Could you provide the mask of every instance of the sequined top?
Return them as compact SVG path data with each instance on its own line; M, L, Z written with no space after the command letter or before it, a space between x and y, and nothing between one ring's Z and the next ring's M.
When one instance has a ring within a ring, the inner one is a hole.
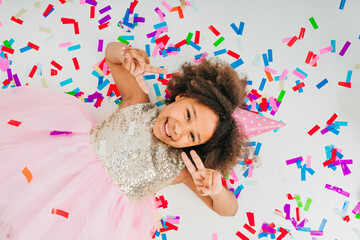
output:
M90 134L91 140L96 153L110 177L119 187L122 192L135 202L140 202L161 189L171 184L185 166L181 158L181 150L172 147L162 142L155 137L152 129L157 117L159 114L159 110L155 104L149 103L137 104L117 110L105 120L97 124L91 129Z

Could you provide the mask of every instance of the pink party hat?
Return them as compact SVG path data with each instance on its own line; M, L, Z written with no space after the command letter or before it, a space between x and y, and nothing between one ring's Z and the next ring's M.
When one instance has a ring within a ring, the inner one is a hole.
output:
M286 124L254 113L243 109L238 108L233 112L232 117L234 118L238 125L239 130L244 129L247 136L248 138L253 137L269 131L275 129L277 129L286 125Z

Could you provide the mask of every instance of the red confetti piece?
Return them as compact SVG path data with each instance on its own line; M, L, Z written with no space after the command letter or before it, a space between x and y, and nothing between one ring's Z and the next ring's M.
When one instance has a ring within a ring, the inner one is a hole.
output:
M298 39L300 39L304 38L305 30L305 28L301 28Z
M254 213L250 212L248 212L246 213L249 223L250 226L255 226L254 215Z
M58 72L56 71L58 70L52 69L51 70L51 76L53 76L57 75Z
M73 58L72 59L73 63L75 68L75 70L79 70L80 69L78 61L76 57L75 57Z
M304 87L306 85L302 82L292 88L293 90L294 91L300 90L299 89Z
M300 208L298 207L296 207L296 221L300 221Z
M107 22L98 26L99 30L101 30L109 26L109 22Z
M290 193L288 194L287 195L288 200L293 200L294 198Z
M249 238L244 235L240 232L239 231L236 233L236 237L237 236L243 240L249 240Z
M1 47L1 51L2 51L12 54L14 53L14 49L9 48L4 45Z
M200 32L201 31L196 31L195 34L195 41L194 39L195 44L199 44Z
M21 122L14 120L11 120L7 123L9 124L17 127L23 122Z
M216 36L220 35L220 31L219 33L211 24L209 27L209 28Z
M30 78L34 78L33 77L37 69L37 65L34 65L29 75Z
M66 218L68 218L69 213L65 211L58 209L53 208L52 210L52 214L56 214L62 216Z
M298 40L297 36L295 36L286 44L290 47Z
M46 17L50 12L53 8L53 5L49 4L46 10L44 11L43 16Z
M75 19L65 18L61 18L61 22L64 24L74 24L76 22Z
M310 51L309 52L305 61L305 63L309 64L311 59L312 59L313 53L314 52Z
M23 21L23 20L15 18L13 15L11 18L12 22L13 21L21 25L22 25Z
M347 216L343 217L343 220L347 222L351 221L350 220L350 218L348 214Z
M26 166L22 171L23 174L26 178L29 184L31 181L32 181L33 177L30 171Z
M184 18L183 12L181 6L176 6L178 7L174 7L169 11L171 12L178 11L179 17L180 19Z
M351 88L351 82L338 82L338 85L341 86L349 88Z
M161 85L166 85L167 87L167 85L169 81L170 80L162 79L158 79L158 81L159 81L163 84Z
M241 58L240 57L240 55L230 50L229 51L228 49L227 54L237 59Z
M179 48L185 44L187 43L186 39L183 40L179 42L180 43L175 44L175 48Z
M91 6L90 9L90 18L95 18L95 6Z
M67 3L66 2L66 0L58 0L63 4Z
M129 9L129 12L133 13L131 12L133 12L135 8L138 3L138 1L136 0L135 1L131 3L131 5Z
M311 136L317 131L320 129L320 126L316 125L307 133Z
M335 120L338 116L335 112L332 117L326 122L328 126L329 125L332 125L333 124Z
M57 68L57 69L61 71L63 67L59 64L53 60L51 63L51 65L52 65Z
M256 233L256 230L252 228L247 224L243 224L245 225L243 227L251 233L254 234Z
M75 34L79 34L79 27L78 22L75 22L74 24L74 28Z
M33 49L38 51L39 50L39 46L36 45L30 42L28 42L27 46L31 47Z
M279 231L282 233L277 237L277 240L282 240L288 233L288 231L281 227L280 227Z

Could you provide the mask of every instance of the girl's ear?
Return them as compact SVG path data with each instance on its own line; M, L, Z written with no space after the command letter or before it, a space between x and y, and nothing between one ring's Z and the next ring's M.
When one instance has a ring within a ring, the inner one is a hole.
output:
M181 93L179 94L175 97L175 101L176 101L181 98L187 95L185 93Z

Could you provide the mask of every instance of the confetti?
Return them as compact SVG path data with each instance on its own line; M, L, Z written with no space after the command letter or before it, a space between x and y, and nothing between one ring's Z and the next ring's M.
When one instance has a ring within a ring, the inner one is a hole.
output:
M339 51L339 55L344 56L344 55L348 49L351 44L348 40L344 45L340 52Z
M53 208L51 213L54 214L56 214L65 218L68 218L69 214L68 212L58 209Z
M23 175L24 175L28 182L29 183L32 181L33 177L30 171L26 166L22 171Z
M318 27L318 26L314 18L315 17L311 17L310 19L309 17L309 20L314 29L317 29Z

